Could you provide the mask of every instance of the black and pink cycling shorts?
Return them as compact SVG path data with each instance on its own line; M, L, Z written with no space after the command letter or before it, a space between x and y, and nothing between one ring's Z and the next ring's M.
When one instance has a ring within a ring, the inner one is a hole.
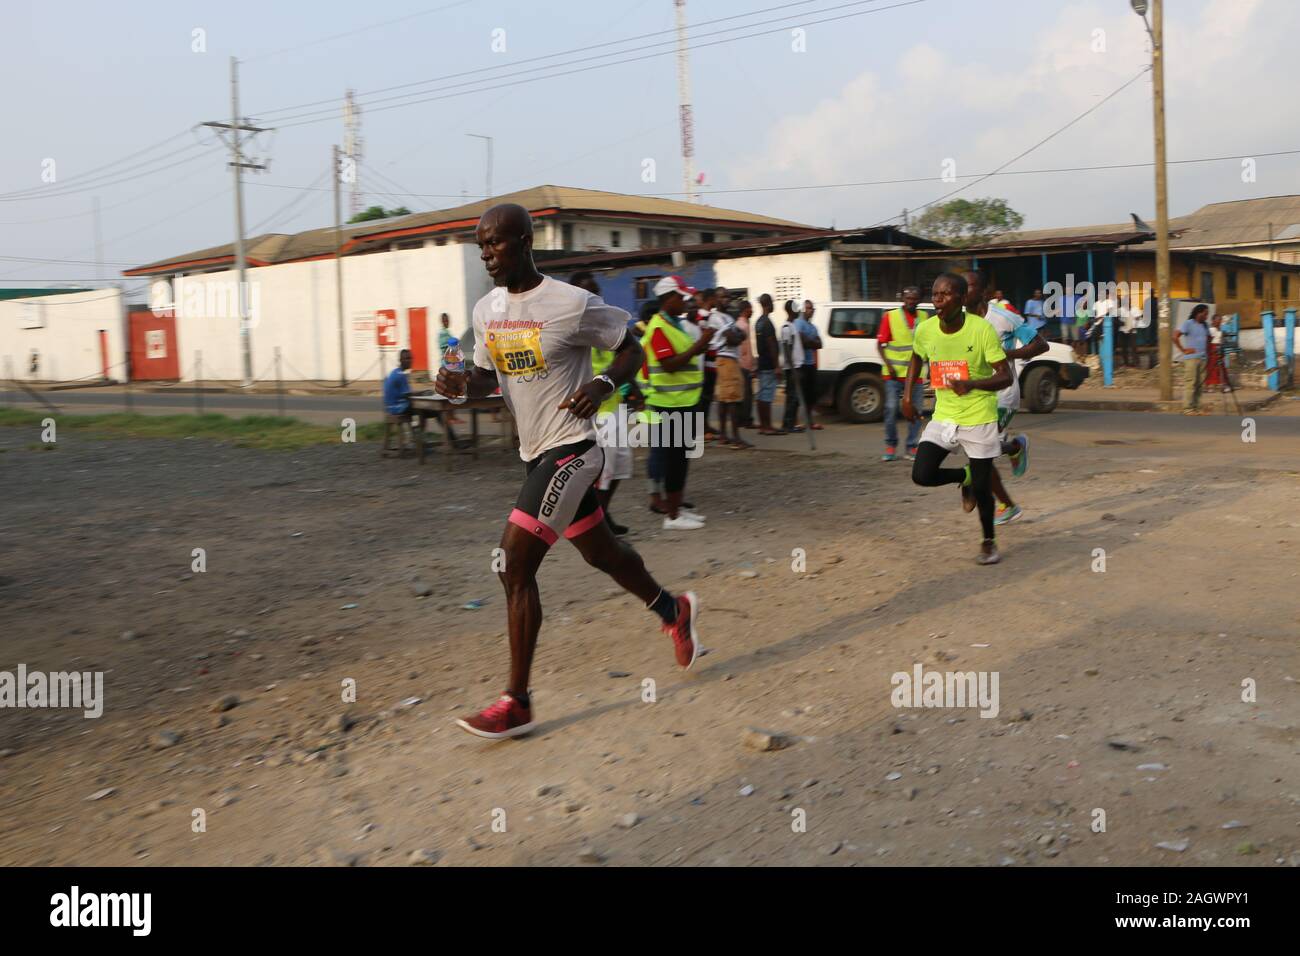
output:
M604 513L592 488L604 468L604 450L592 439L552 448L526 464L526 479L509 520L552 546L562 533L567 538L577 537L604 520Z

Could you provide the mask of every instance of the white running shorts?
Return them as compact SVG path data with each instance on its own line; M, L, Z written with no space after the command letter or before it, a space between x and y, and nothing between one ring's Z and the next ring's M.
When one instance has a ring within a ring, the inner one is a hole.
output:
M925 428L919 440L935 443L950 452L961 448L970 459L990 459L1000 456L1001 449L997 421L971 426L963 426L955 423L932 420Z

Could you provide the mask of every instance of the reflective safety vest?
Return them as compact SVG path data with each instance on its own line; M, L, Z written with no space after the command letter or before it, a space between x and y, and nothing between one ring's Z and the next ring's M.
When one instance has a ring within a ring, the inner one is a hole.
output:
M661 330L678 355L693 348L695 340L675 326L659 312L649 322L641 342L645 355L647 378L646 401L648 405L665 409L677 409L694 407L699 401L703 384L704 374L698 363L693 361L678 371L668 372L663 369L653 351L651 343L656 330Z
M606 371L616 356L616 352L609 350L603 350L592 348L591 357L593 376L597 376ZM600 405L597 414L616 411L620 403L625 401L628 390L628 385L624 384L612 392Z
M899 380L905 379L913 350L914 327L909 327L903 308L896 308L885 314L889 324L890 341L880 349L882 357L888 364L900 370ZM917 310L915 322L916 326L929 317L923 310Z

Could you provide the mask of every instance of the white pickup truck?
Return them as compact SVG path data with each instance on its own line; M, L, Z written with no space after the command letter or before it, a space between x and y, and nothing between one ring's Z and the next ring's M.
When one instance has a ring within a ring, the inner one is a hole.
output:
M822 339L817 375L818 403L832 404L846 420L862 423L879 421L883 418L885 394L882 361L875 337L881 319L887 311L901 306L900 302L875 301L861 302L842 301L816 304L813 322ZM1020 379L1023 407L1033 413L1050 413L1056 406L1061 388L1075 389L1089 376L1089 368L1078 363L1070 346L1050 342L1048 351L1022 364ZM934 315L932 305L922 304L919 309Z

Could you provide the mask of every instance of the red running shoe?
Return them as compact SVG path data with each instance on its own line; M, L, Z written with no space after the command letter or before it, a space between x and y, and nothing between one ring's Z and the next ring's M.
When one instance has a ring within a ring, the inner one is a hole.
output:
M522 706L510 693L504 693L496 702L478 714L457 720L456 725L474 735L489 739L503 739L519 736L530 732L535 724L530 707Z
M699 601L694 592L687 592L678 596L677 601L678 614L674 624L666 624L661 627L673 640L676 660L679 665L686 669L691 668L699 654L700 648L695 624L699 614Z

